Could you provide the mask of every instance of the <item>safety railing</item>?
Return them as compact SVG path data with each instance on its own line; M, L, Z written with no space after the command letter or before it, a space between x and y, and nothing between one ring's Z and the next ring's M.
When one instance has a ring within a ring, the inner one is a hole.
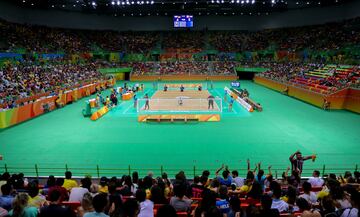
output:
M155 177L160 176L164 172L166 172L170 178L174 178L179 171L184 171L188 178L192 178L196 176L200 176L204 170L210 171L212 177L218 168L219 167L202 165L202 166L195 165L186 167L168 167L160 164L158 167L139 167L128 165L122 165L118 167L114 166L108 167L99 165L83 166L85 167L73 166L66 164L62 166L54 166L54 167L47 165L40 166L39 164L31 165L14 165L2 164L0 168L1 173L8 172L11 174L18 173L24 173L25 176L38 177L46 177L50 175L59 176L63 176L65 171L71 171L74 176L79 177L90 176L94 178L103 176L110 177L115 176L120 177L124 175L131 175L134 171L138 172L140 177L147 175L151 171ZM344 174L345 170L351 172L358 171L358 164L350 165L326 165L324 164L319 166L306 166L303 170L302 176L307 177L311 176L313 171L316 170L320 171L321 175L325 176L328 174L333 173L337 175ZM287 169L282 165L273 165L271 169L272 175L276 178L281 178L282 174ZM245 177L248 171L247 168L241 167L243 168L229 168L232 170L237 170L240 176ZM267 173L267 167L261 168Z

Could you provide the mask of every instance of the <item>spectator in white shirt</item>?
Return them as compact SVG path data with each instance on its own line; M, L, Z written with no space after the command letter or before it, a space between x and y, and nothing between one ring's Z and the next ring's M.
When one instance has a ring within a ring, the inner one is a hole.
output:
M320 172L317 170L316 169L313 173L313 177L310 177L307 182L309 182L310 183L312 187L322 187L324 185L324 181L323 179L318 176L320 176Z
M360 193L356 191L355 191L351 193L351 200L352 208L349 208L345 209L341 216L342 217L358 217L359 215L360 197Z
M136 199L140 204L140 211L138 215L138 217L154 217L154 213L153 208L154 210L154 203L150 200L146 199L146 192L140 189L139 188L136 192Z
M69 200L70 201L74 202L76 201L81 202L83 198L85 193L88 193L92 183L90 178L85 178L81 180L81 187L76 187L72 188L70 193Z
M315 193L311 191L311 184L308 182L304 182L302 186L303 188L304 193L299 196L300 198L304 198L309 204L315 204L317 201L317 197Z
M278 209L279 213L288 211L289 207L289 205L284 201L280 199L281 195L281 190L280 185L273 190L273 198L272 202L271 209Z
M238 175L238 171L237 170L233 170L235 171L232 171L232 178L233 176L232 183L233 183L238 187L242 187L244 184L244 178L239 177Z

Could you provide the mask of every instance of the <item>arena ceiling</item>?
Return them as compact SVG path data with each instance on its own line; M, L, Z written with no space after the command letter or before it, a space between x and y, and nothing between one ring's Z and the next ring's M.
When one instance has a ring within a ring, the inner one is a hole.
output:
M343 4L354 0L7 0L10 2L16 4L21 7L32 8L38 8L50 10L61 10L76 11L86 13L109 14L116 16L159 16L179 14L190 14L199 16L214 15L222 16L243 15L251 16L262 15L266 15L275 12L313 7L324 7Z

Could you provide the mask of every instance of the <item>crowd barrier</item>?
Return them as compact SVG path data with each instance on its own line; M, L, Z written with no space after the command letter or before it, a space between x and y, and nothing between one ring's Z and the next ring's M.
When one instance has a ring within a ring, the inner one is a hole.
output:
M115 85L115 79L110 79L112 80L101 81L81 87L66 91L55 96L46 96L38 99L33 102L30 102L22 106L16 108L0 111L0 129L7 128L25 121L38 116L48 111L56 110L56 105L63 106L71 102L77 101L79 99L83 97L88 96L96 92L96 88L111 86Z
M6 128L11 126L22 122L40 115L47 111L46 110L50 111L55 109L56 108L55 103L57 96L48 96L35 101L36 102L31 102L23 106L3 111L0 112L0 128ZM46 106L48 108L43 108Z
M109 110L107 106L104 106L92 114L90 119L94 121L98 119L107 113Z
M259 84L274 90L281 92L288 88L288 95L296 98L316 106L322 108L325 99L330 102L330 109L344 109L352 111L360 114L360 90L352 88L346 88L330 94L325 95L320 93L294 86L290 83L283 83L271 80L263 77L255 76L254 81Z
M255 111L254 110L252 106L240 97L235 93L231 91L228 87L225 87L224 90L226 91L228 95L233 97L238 103L248 111L251 112Z
M139 172L139 177L143 177L148 174L149 170L153 172L155 177L161 176L164 171L168 174L169 178L173 178L180 171L184 171L188 178L192 178L196 176L201 175L203 170L209 170L213 174L220 166L216 163L212 163L197 165L197 164L185 166L155 165L147 165L145 168L138 165L116 164L112 165L90 164L76 164L78 165L62 164L57 165L49 164L22 164L10 165L5 163L0 165L0 173L7 172L12 174L17 173L24 173L25 176L46 177L50 175L59 176L63 176L65 171L71 171L74 177L83 177L86 175L94 177L98 177L105 176L109 177L114 176L120 177L123 175L130 175L135 171ZM346 171L358 171L358 164L349 164L345 163L343 164L333 164L307 165L303 169L302 177L308 177L312 176L313 171L316 170L320 171L322 177L330 173L338 174L342 174ZM271 169L275 178L281 178L281 174L285 171L287 166L283 164L273 164ZM230 164L231 170L238 170L240 176L245 177L248 171L246 167L236 166L238 162L233 162L234 166Z

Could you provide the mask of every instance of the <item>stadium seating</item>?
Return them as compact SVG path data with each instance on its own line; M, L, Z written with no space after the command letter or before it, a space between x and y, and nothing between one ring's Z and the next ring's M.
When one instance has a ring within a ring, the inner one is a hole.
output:
M336 192L341 191L345 192L349 195L354 194L360 194L357 190L360 190L360 181L359 172L354 172L354 177L350 172L346 172L344 177L337 179L332 174L332 178L325 179L325 186L320 186L312 187L311 191L319 195L317 200L321 200L325 196L329 194L332 195L332 191L334 183L341 187L340 189L336 187ZM253 199L247 196L251 191L249 193L239 194L240 198L240 202L241 212L246 213L249 206L253 206L258 210L261 206L260 199ZM298 196L304 194L301 184L294 185L289 182L294 178L292 177L287 177L289 183L284 183L283 180L275 180L272 182L276 182L278 187L281 187L283 196L287 198L287 189L296 187ZM191 212L177 212L177 216L188 216L201 206L206 197L201 197L197 198L190 198L193 202L191 206ZM170 186L182 185L186 186L190 182L182 179L176 179L172 181L172 185L165 184L170 190L166 196L169 197L173 196L172 187ZM70 207L74 212L78 212L78 208L82 206L82 203L78 202L63 201L60 205ZM285 217L290 217L303 215L301 211L289 212L290 211L281 212L280 216ZM1 179L6 181L11 186L14 180L4 173L1 177ZM120 180L117 185L121 185L118 188L117 194L121 195L123 190L127 188L127 185L122 185ZM162 179L158 178L159 179L153 179L153 187L157 187L162 185ZM46 190L50 186L38 185L38 189L42 189L40 197L47 192ZM127 200L134 200L135 196L121 196L123 203L125 205ZM165 204L154 204L154 215L156 216L159 209ZM17 186L17 192L28 192L27 187L25 186ZM321 211L323 208L321 203L317 203L309 205ZM207 194L213 191L215 195L218 195L217 190L213 189L209 185L209 189L203 194ZM98 188L96 183L93 184L90 190L95 194ZM274 189L269 189L268 186L263 194L273 194ZM219 177L208 181L215 183L214 180L219 180L223 179ZM141 182L133 184L138 184L140 189L143 187ZM252 186L254 189L256 181L254 179ZM248 182L253 178L249 177L246 181ZM343 199L350 201L352 197L351 198ZM17 184L22 181L16 180ZM228 199L232 200L231 194ZM145 176L144 180L150 178ZM274 184L270 184L276 189ZM220 197L216 199L220 202ZM305 182L308 180L304 180L301 182ZM149 199L153 199L151 195ZM29 180L31 184L33 181ZM112 193L113 197L114 193Z

